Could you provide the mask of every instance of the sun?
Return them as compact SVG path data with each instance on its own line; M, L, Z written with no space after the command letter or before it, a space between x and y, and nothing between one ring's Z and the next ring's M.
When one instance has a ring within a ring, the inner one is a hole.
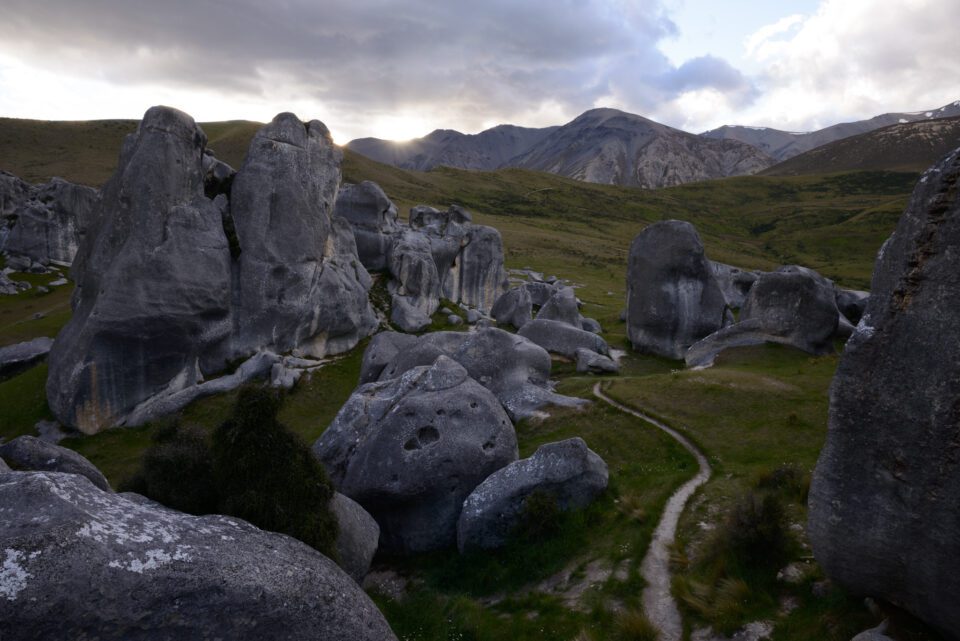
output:
M414 115L390 115L378 117L372 122L371 135L378 138L396 141L405 141L422 136L432 130L425 117Z

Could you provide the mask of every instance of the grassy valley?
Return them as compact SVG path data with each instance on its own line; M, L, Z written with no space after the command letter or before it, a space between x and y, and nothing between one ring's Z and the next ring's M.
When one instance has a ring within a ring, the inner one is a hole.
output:
M344 180L378 182L403 212L419 202L441 207L456 202L474 213L474 221L494 226L502 233L508 268L531 268L577 283L585 314L600 320L610 347L627 350L620 375L603 378L604 389L617 400L660 417L693 440L709 456L715 474L683 516L674 557L675 589L688 629L708 625L728 635L746 622L762 620L775 624L773 639L847 639L875 622L861 603L833 586L821 587L822 576L804 545L805 487L826 433L828 389L839 355L814 357L778 346L729 349L709 371L684 371L681 363L630 353L619 314L624 304L626 259L631 239L649 222L675 218L693 222L704 239L708 258L748 268L768 269L784 263L806 264L847 287L868 288L876 251L896 225L918 174L880 171L818 175L731 178L652 191L582 183L548 174L514 169L478 172L441 168L428 172L401 171L345 150ZM583 411L557 411L543 421L522 421L517 427L521 456L528 456L542 443L580 435L610 466L610 487L604 498L584 512L564 516L554 533L534 538L521 532L510 546L495 554L459 556L454 550L406 559L382 559L375 568L373 595L401 639L653 639L640 614L640 564L662 508L672 491L696 472L696 462L680 445L647 424L596 401ZM85 184L100 185L114 168L121 138L135 127L135 122L48 123L0 119L0 167L35 182L57 175ZM279 418L310 443L320 435L356 386L364 344L299 383L287 396ZM749 495L773 496L783 513L782 548L772 564L756 564L733 548L728 515ZM41 295L34 289L0 299L0 346L56 332L69 317L68 286ZM63 441L97 464L115 487L134 471L158 424ZM0 383L0 439L32 432L38 420L52 418L44 400L45 364ZM232 122L203 124L217 156L238 168L256 123ZM183 420L211 431L229 411L234 394L199 400L184 411ZM561 393L589 398L597 377L577 375L570 363L556 361L553 369ZM777 580L777 572L791 562L804 569L797 582ZM30 276L38 286L51 278Z

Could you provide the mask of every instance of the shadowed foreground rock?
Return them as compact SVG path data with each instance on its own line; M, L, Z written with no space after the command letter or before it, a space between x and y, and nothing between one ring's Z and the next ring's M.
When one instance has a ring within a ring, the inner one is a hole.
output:
M373 641L396 639L385 620L369 598L343 571L320 553L291 537L265 532L239 519L216 516L195 517L167 509L136 494L108 494L94 487L86 478L72 474L33 472L0 473L0 505L7 512L0 521L0 639L65 639L94 638L105 641L180 639L263 639Z
M856 594L873 596L907 610L952 639L960 639L960 509L960 308L957 303L960 275L960 149L924 173L893 236L881 249L875 267L870 297L863 318L847 344L832 385L828 436L815 470L810 492L808 532L815 555L830 577Z
M653 223L638 234L632 242L628 259L626 320L628 337L636 351L682 360L689 346L723 327L727 304L710 263L705 257L702 241L691 223L674 220Z
M46 471L78 474L85 477L101 490L108 492L112 491L108 481L96 466L77 452L42 440L33 436L25 435L16 438L0 446L0 455L10 467L23 471Z

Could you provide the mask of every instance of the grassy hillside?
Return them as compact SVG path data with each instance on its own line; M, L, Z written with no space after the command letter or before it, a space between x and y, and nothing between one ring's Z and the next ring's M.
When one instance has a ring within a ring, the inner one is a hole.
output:
M860 602L836 588L813 590L822 576L804 548L805 482L825 437L829 386L839 356L814 357L784 347L754 347L725 351L710 371L682 371L683 364L629 353L623 360L621 376L607 378L607 391L623 402L643 408L683 431L706 452L716 472L681 522L675 558L676 588L689 627L709 624L728 634L747 621L764 619L776 622L775 640L847 639L875 622ZM475 172L446 169L415 173L386 166L346 151L343 169L345 181L376 180L404 212L409 205L460 203L502 232L508 267L530 267L577 282L586 315L600 319L611 347L628 349L619 311L624 306L626 257L632 237L649 222L671 218L690 220L701 231L710 258L748 267L769 268L788 261L808 265L850 287L867 287L876 251L897 222L917 174L874 172L792 177L743 177L647 191L581 183L547 174L518 170ZM638 568L666 498L697 467L689 455L659 431L597 402L583 412L559 411L544 421L522 421L517 427L521 455L527 456L541 443L578 435L609 462L612 483L606 496L589 510L566 517L558 533L537 541L518 539L501 553L462 557L452 551L405 559L383 559L377 568L387 580L405 586L401 597L385 589L372 590L400 639L651 639L638 612L643 581ZM64 123L0 120L0 167L38 182L54 175L98 185L110 175L122 137L135 126L132 122ZM786 557L777 559L779 567L791 560L810 570L798 584L776 581L777 567L758 566L723 546L732 508L749 493L774 494L787 519ZM362 346L299 383L287 396L280 418L309 442L323 432L357 383ZM65 287L46 294L26 292L0 300L0 345L54 333L70 316ZM51 418L44 396L46 364L0 383L0 439L32 432L37 419ZM114 485L131 474L157 428L156 424L64 441L98 464ZM217 155L238 167L256 123L235 122L203 124ZM233 394L195 402L183 412L183 420L211 429L226 416ZM597 377L576 375L571 364L557 361L554 370L559 392L588 397Z
M760 173L766 176L795 176L857 171L892 171L921 172L960 145L960 117L954 117L897 124L821 146L787 160Z

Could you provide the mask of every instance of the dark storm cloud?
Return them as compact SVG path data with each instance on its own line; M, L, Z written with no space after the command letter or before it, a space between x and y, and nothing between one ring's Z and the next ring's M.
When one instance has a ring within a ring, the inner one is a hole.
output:
M716 58L698 59L675 69L656 47L658 42L676 31L657 2L622 0L496 0L479 3L415 0L324 1L290 0L267 2L212 0L7 0L0 28L0 52L60 73L94 77L118 84L161 83L171 87L215 89L227 95L266 96L276 83L283 83L300 98L317 100L326 107L358 116L446 104L465 115L470 123L532 110L549 100L575 114L603 96L628 96L629 106L641 111L686 89L707 86L743 95L745 82L738 72Z

